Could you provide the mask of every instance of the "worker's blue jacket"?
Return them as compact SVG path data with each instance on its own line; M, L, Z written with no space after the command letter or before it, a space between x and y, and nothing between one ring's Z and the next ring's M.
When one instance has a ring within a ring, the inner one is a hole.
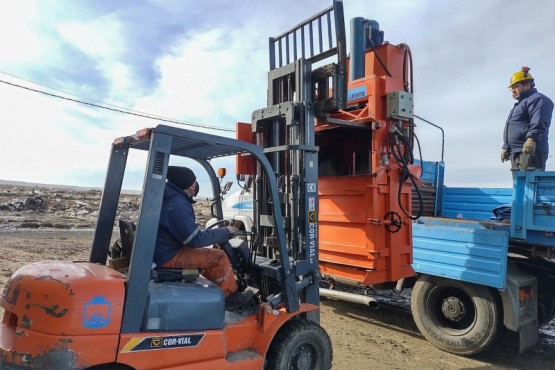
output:
M548 134L554 106L553 102L546 96L538 92L534 87L521 93L520 97L511 110L507 119L503 136L504 140L503 149L506 149L508 154L513 154L522 152L523 145L527 138L533 138L536 143L536 151L547 153L549 152L548 141Z
M195 221L195 215L191 200L185 192L170 182L167 182L165 188L158 231L154 256L154 263L158 266L162 265L172 259L183 246L195 248L208 246L217 243L223 243L229 240L231 236L229 232L226 228L216 228L208 230L200 230Z

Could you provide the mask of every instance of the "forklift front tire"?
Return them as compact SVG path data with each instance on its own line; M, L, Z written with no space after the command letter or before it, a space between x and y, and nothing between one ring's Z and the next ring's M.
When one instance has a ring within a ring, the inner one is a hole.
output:
M271 344L266 359L265 370L295 369L296 370L327 370L331 369L332 361L332 348L331 341L327 333L321 326L307 320L300 319L298 320L292 320L283 325L276 335Z

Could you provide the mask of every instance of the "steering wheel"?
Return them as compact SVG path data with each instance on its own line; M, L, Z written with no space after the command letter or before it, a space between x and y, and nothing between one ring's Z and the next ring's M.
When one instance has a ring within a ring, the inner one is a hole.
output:
M230 221L225 219L221 220L219 220L215 223L207 227L206 229L211 229L217 226L218 225L227 223L228 224L224 226L228 226L230 223Z

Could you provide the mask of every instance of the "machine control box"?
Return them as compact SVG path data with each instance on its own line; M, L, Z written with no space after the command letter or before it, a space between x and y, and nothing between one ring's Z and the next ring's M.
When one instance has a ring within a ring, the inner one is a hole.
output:
M399 119L404 120L408 119L413 118L413 94L403 91L395 91L387 94L387 114L388 118Z

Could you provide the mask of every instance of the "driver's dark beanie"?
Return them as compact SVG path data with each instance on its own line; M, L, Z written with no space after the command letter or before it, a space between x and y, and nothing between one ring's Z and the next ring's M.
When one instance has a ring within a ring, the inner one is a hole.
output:
M196 177L192 170L186 167L170 166L169 165L167 173L167 180L169 181L181 189L186 189L195 183Z

